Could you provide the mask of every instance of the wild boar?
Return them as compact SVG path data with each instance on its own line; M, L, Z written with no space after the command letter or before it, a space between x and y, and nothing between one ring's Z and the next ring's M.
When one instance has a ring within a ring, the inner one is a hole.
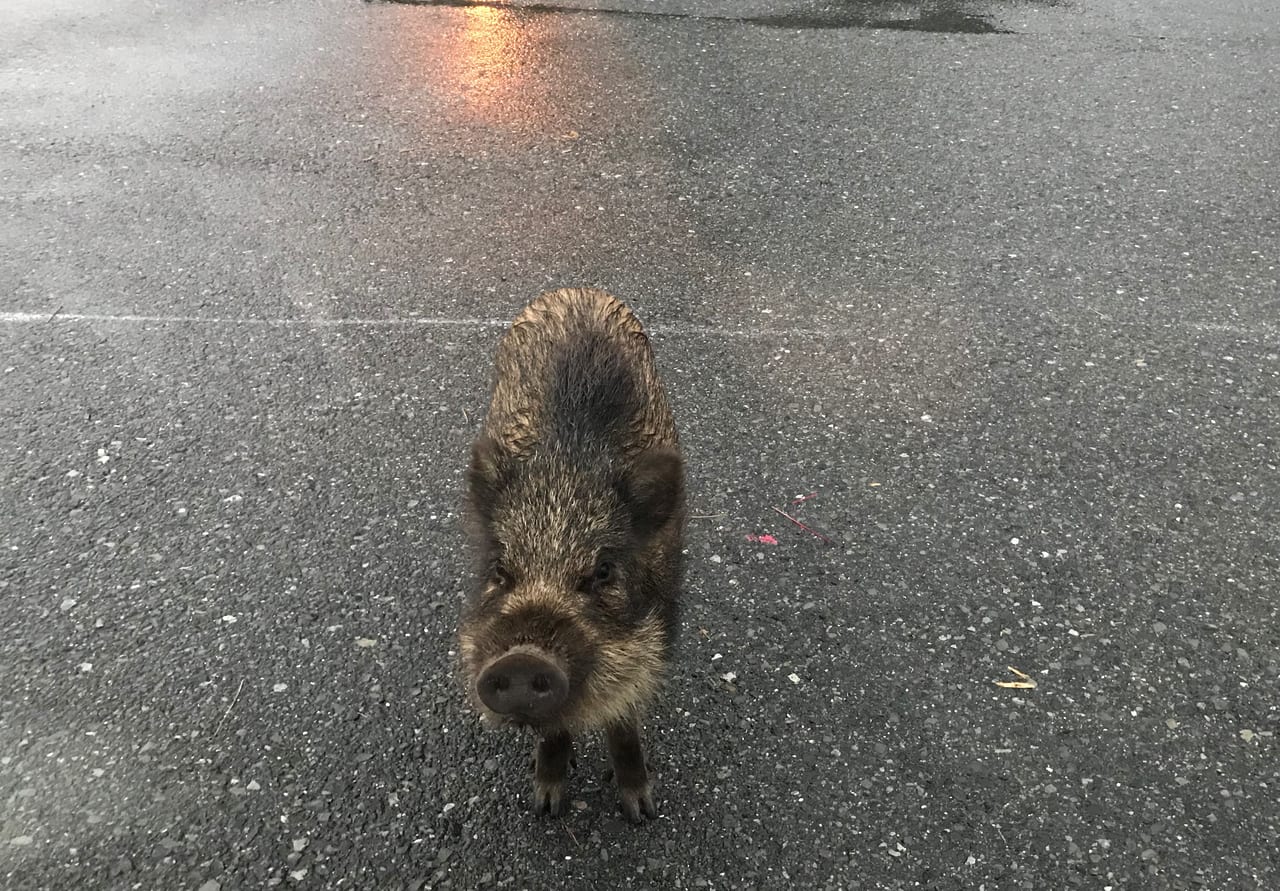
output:
M677 631L685 507L684 464L673 419L643 326L627 306L605 292L568 288L544 294L524 308L498 345L493 389L487 415L473 447L468 476L469 527L478 564L477 581L459 626L460 657L471 701L489 723L531 728L538 737L534 752L533 800L536 811L557 816L564 811L564 785L576 735L598 729L604 733L623 814L634 823L657 816L639 728L662 684Z

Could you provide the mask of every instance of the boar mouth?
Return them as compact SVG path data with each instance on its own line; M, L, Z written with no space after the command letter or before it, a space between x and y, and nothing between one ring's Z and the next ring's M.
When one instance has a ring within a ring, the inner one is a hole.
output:
M527 731L542 735L563 729L566 725L562 719L558 718L540 719L526 715L504 715L496 713L486 707L484 711L487 722L490 726L496 729L510 728L522 732Z

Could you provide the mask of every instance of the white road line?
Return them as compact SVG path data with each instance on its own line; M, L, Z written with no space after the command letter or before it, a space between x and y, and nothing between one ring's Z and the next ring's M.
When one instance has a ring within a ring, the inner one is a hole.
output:
M331 328L422 327L471 329L484 328L505 328L510 325L510 319L484 318L448 318L426 317L297 319L280 319L120 314L0 312L0 324L15 325L36 325L75 322L114 324L251 327L292 328ZM736 338L799 337L849 337L848 332L835 328L734 329L686 324L646 325L650 333Z
M187 316L168 316L65 313L44 314L20 312L0 312L0 323L19 324L66 322L91 322L125 324L193 325L279 327L409 327L416 326L439 327L506 327L510 320L469 318L453 319L416 317L379 319L369 318L293 319L280 318L276 319Z
M396 317L390 318L319 318L315 319L220 317L120 314L0 312L0 325L18 326L73 322L115 324L295 328L355 328L404 327L479 329L508 327L510 319L486 318ZM651 333L663 335L750 339L827 338L854 339L855 333L836 325L826 327L728 328L703 325L677 323L646 325ZM1185 322L1180 325L1164 324L1164 328L1180 328L1194 332L1228 334L1250 338L1280 338L1280 326L1260 321L1250 324Z

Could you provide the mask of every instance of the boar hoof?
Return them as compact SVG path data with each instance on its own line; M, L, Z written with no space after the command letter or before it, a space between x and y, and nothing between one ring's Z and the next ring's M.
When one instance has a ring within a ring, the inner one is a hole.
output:
M535 812L541 815L559 816L564 812L563 791L568 768L573 759L573 739L568 733L556 732L539 740L535 751L533 785L533 803Z
M564 786L563 782L549 782L534 780L533 804L535 813L541 816L558 817L564 815L564 799L563 794Z
M641 824L647 819L655 819L657 815L657 810L653 800L651 787L647 784L638 788L623 788L619 790L619 799L621 811L627 820L634 824Z

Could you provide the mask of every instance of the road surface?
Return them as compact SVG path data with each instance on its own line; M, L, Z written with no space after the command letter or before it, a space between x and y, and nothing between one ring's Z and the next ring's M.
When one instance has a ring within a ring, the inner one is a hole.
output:
M11 0L0 14L0 881L5 888L1139 889L1280 888L1280 471L1280 169L1280 7L1274 2L838 2L626 0L528 6L284 0L237 4ZM528 812L526 740L483 731L463 706L451 653L466 564L458 518L462 474L502 324L538 291L565 284L602 286L629 301L652 329L692 469L686 635L665 698L649 725L661 818L635 829L617 815L599 740L582 750L566 819L540 822Z

